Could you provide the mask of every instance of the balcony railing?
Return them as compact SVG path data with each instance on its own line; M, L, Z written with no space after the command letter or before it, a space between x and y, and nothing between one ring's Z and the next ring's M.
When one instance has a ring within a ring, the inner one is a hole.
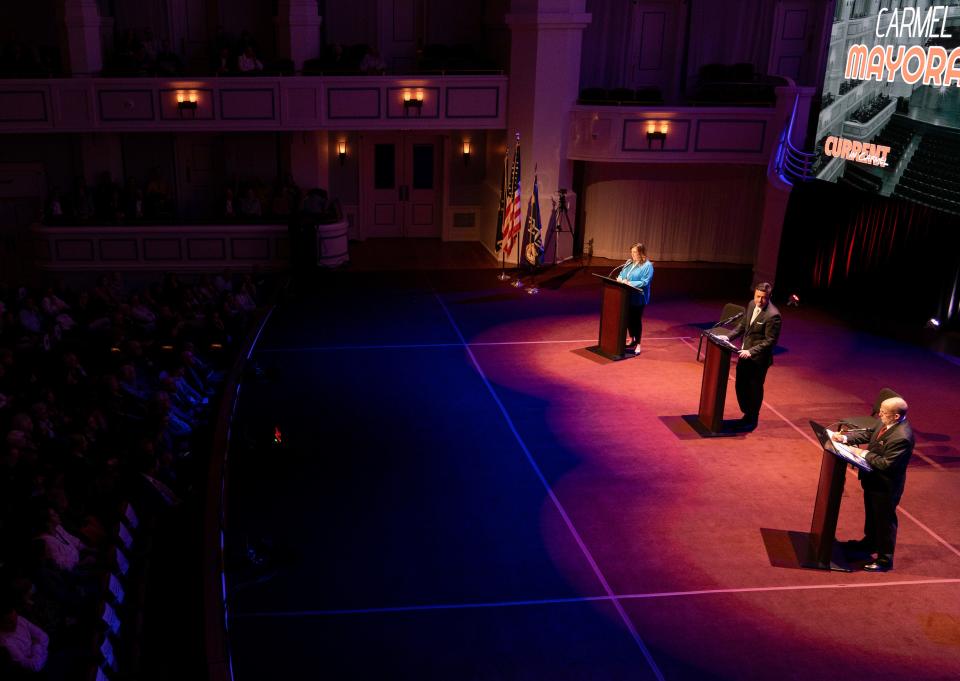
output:
M90 78L0 80L0 133L34 132L185 131L364 129L502 129L506 124L507 77L500 75L450 76L358 76L228 77L197 79L167 78Z

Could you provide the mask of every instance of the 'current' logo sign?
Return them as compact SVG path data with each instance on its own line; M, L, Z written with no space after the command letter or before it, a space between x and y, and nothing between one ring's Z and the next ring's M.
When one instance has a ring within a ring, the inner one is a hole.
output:
M890 151L890 146L878 145L856 141L834 136L826 138L823 151L826 156L835 157L884 168L888 166L887 156Z

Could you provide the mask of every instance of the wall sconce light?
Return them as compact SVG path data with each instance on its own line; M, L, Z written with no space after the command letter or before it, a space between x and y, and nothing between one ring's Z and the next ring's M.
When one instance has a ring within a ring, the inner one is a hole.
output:
M182 90L177 90L177 109L182 117L184 111L197 111L197 93L192 90L189 92Z
M651 148L654 141L659 141L661 150L662 150L668 133L669 125L666 121L659 122L653 121L647 121L647 132L648 148Z
M182 117L184 111L189 111L195 115L198 105L198 97L196 91L182 91L178 90L176 95L177 99L177 108L180 116Z
M405 116L409 115L410 109L415 109L419 117L422 109L424 98L424 93L422 89L418 89L414 92L406 88L403 92L403 103Z
M463 154L464 165L469 165L471 153L472 150L470 141L464 141L462 145L462 156Z
M337 153L339 158L340 166L344 165L347 154L347 149L345 141L339 141L337 144Z

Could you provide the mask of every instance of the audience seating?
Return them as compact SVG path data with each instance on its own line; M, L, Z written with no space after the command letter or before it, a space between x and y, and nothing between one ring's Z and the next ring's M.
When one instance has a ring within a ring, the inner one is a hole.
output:
M196 461L207 445L208 397L216 395L228 354L212 347L230 349L245 332L255 306L256 284L249 275L235 283L229 275L202 275L190 284L171 274L130 296L119 274L100 277L80 292L56 285L35 290L25 286L0 284L0 395L0 565L0 593L22 616L50 635L45 680L137 678L144 619L150 617L149 584L166 576L150 572L151 562L170 556L174 520L181 515L179 502L201 486L195 476L207 468ZM0 679L19 679L22 671L0 646Z
M878 133L872 141L872 143L891 147L888 156L888 163L892 166L899 162L910 143L914 135L914 130L910 125L903 122L896 116L893 116L883 129Z
M838 89L838 96L842 96L846 94L855 88L861 85L863 81L855 80L844 80L840 85Z
M949 213L960 213L960 169L957 168L955 160L960 151L960 136L941 131L925 133L893 193L894 196L923 204Z
M868 101L861 104L850 116L851 119L860 123L866 123L872 119L889 105L892 100L889 96L883 93L879 93Z
M870 171L853 162L847 162L841 181L846 184L871 192L876 193L880 191L884 180Z

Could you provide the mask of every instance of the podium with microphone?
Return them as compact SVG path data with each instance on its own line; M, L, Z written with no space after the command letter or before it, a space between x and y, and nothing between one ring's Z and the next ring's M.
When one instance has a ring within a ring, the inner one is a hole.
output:
M705 331L702 336L707 339L699 406L696 422L692 424L702 436L712 436L723 434L723 416L731 357L738 349L726 337L711 331Z
M598 344L585 349L615 362L624 359L628 356L633 357L633 353L626 353L626 337L628 313L631 295L640 289L613 278L613 274L625 265L621 265L613 269L607 276L593 273L593 276L601 280L601 313Z

